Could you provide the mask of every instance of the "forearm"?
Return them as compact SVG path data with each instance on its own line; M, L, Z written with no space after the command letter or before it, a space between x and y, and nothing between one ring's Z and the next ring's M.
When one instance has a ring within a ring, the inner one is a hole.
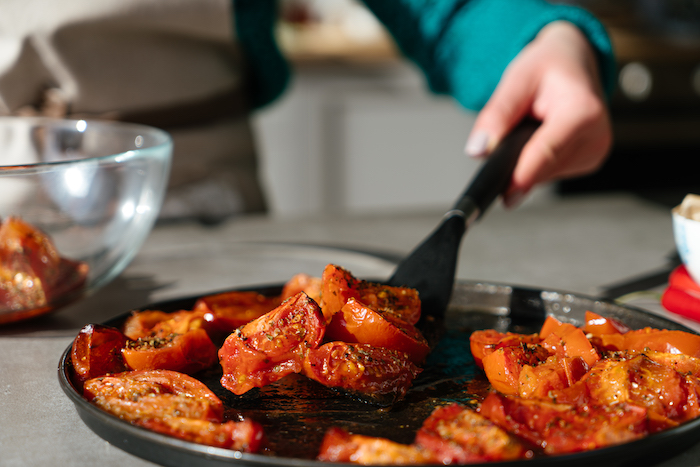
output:
M554 5L541 0L442 0L438 2L427 0L397 0L389 3L384 0L365 0L366 4L385 25L395 38L402 52L425 72L429 87L435 92L450 94L465 107L476 110L482 108L495 89L505 68L526 44L534 39L542 28L553 21L566 20L576 25L585 35L595 51L603 89L609 94L615 83L615 65L610 41L602 25L591 15L582 9L563 5Z

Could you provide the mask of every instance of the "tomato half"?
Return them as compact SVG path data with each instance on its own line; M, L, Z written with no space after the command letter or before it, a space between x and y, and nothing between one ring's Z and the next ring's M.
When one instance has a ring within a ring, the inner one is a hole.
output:
M406 354L385 348L376 347L366 344L350 344L343 342L329 342L316 349L309 350L303 364L303 374L327 387L339 388L383 403L387 402L391 403L404 397L411 385L413 380L422 371L411 362Z
M343 307L340 312L334 314L327 328L326 334L327 340L369 344L378 347L384 347L408 354L413 362L418 365L422 363L430 351L429 344L416 327L410 324L397 319L390 314L383 314L360 302L351 298Z
M218 354L224 373L221 380L223 386L234 393L240 395L255 387L261 387L278 380L289 374L301 372L304 355L310 349L316 348L322 341L325 331L324 320L319 305L302 292L282 303L279 307L236 330L225 341Z
M240 421L230 421L223 423L218 423L205 420L181 417L167 417L159 418L137 419L135 423L148 429L164 434L188 441L215 447L253 453L259 452L264 442L264 434L262 426L257 422L247 419Z
M225 337L238 327L242 326L272 310L281 304L281 296L268 296L252 291L232 291L203 297L196 301L193 310L204 314L204 318L207 323L206 327L216 336L223 335Z
M165 370L153 370L149 371L129 371L117 374L90 379L84 385L84 395L86 399L106 411L128 421L153 418L182 417L218 422L223 420L223 403L206 385L191 377L181 373Z
M78 380L82 381L112 373L119 373L127 369L122 356L122 350L127 343L127 339L122 332L115 328L96 324L90 324L83 327L73 342L71 350L71 362Z
M417 433L415 443L428 451L432 451L438 462L445 465L497 461L512 460L531 457L533 453L528 449L518 439L473 410L463 407L458 404L452 404L436 408L425 421Z
M510 432L516 434L535 445L542 447L546 454L561 454L589 450L639 439L647 434L647 411L643 408L628 404L617 404L611 407L579 407L566 404L556 404L534 399L524 399L491 392L480 406L479 412L488 419Z
M281 296L282 301L283 301L294 296L300 292L304 292L313 300L322 306L322 278L311 276L307 274L301 273L295 275L288 281L284 285Z
M335 427L328 430L324 437L317 460L327 462L342 462L366 465L402 465L431 464L437 461L432 452L424 450L417 446L400 444L384 438L352 434L340 428Z
M325 317L328 322L335 313L339 312L350 299L354 299L378 311L389 310L401 320L413 325L419 321L421 313L421 305L418 293L415 289L399 287L392 287L355 278L350 272L336 265L328 264L324 270L322 276L322 289L323 311Z
M124 361L128 367L134 370L154 370L158 369L178 371L183 373L192 374L210 367L217 362L217 349L206 332L201 328L188 331L183 334L172 334L166 337L156 337L139 339L128 342L122 352Z
M483 368L486 375L493 388L505 394L518 394L520 390L520 373L525 365L535 365L546 360L550 354L541 346L537 344L524 344L520 346L508 346L500 347L483 358Z

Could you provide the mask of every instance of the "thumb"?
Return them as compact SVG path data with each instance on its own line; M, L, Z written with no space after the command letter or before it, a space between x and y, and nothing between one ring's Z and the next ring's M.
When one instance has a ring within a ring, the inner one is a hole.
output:
M515 70L511 64L506 70L491 97L477 116L465 146L465 154L474 157L480 157L488 155L513 128L530 112L536 93L536 82L524 69Z

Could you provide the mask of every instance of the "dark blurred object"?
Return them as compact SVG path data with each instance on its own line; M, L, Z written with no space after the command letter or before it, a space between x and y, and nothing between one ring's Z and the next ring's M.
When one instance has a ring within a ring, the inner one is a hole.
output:
M574 0L563 2L586 8L601 19L610 33L615 49L618 65L618 84L610 103L615 136L615 143L610 157L603 168L591 176L560 182L558 188L561 194L609 190L624 190L633 191L669 205L676 205L687 192L700 190L700 113L700 0Z

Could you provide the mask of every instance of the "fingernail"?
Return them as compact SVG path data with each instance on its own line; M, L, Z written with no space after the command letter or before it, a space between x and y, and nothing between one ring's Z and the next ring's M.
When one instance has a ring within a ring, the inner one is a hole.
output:
M482 130L480 130L471 134L466 143L465 149L465 153L469 156L474 157L479 157L484 155L487 151L489 139L488 133Z
M504 205L509 209L514 209L518 207L523 202L526 197L527 193L526 191L516 190L509 194L503 198Z

